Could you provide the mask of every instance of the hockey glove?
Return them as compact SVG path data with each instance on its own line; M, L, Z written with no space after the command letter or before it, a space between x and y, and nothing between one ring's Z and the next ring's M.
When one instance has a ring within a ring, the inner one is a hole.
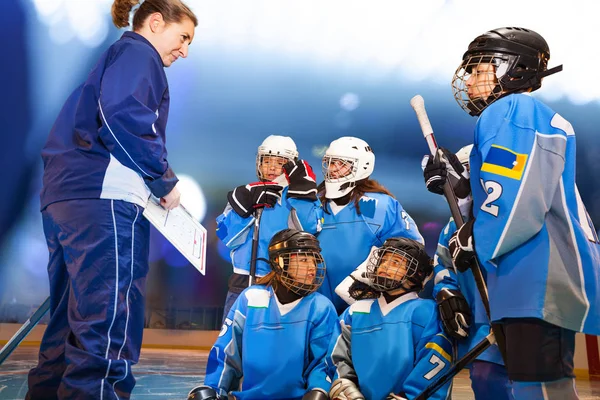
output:
M350 275L351 278L354 279L353 283L349 286L348 292L351 297L356 300L369 299L373 299L378 298L380 293L376 290L367 284L355 279L354 277Z
M463 339L469 336L468 330L470 326L472 318L472 314L468 303L460 291L444 288L438 292L436 297L439 313L445 332L450 336L456 339Z
M344 378L339 378L334 381L330 389L329 394L330 399L335 400L365 400L364 396L359 390L356 384L352 381L348 379Z
M473 226L475 219L472 219L466 223L452 235L449 241L449 251L452 257L453 263L456 269L460 272L464 272L469 269L476 255L474 247Z
M456 196L461 199L466 198L470 193L470 186L469 175L455 154L444 148L440 147L434 157L427 156L427 161L423 160L425 165L423 170L425 183L428 190L433 193L439 194L443 194L443 186L448 179Z
M266 181L264 182L257 182L246 185L240 186L229 192L227 196L229 203L236 213L245 219L253 213L255 209L266 207L273 207L281 197L280 192L283 187L273 182Z
M291 198L299 198L313 201L317 200L317 190L316 177L310 165L305 160L299 160L295 161L290 161L282 166L289 186L287 196Z

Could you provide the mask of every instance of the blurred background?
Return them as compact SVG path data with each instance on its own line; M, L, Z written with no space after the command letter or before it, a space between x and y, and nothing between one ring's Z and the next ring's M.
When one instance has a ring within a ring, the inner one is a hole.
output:
M186 0L200 19L188 56L167 69L171 95L170 117L167 130L169 161L189 191L182 200L209 231L206 276L201 276L157 231L152 231L151 272L149 276L147 327L177 329L218 329L231 268L228 251L215 236L215 220L226 204L226 193L232 188L255 180L255 156L258 145L270 134L289 135L297 142L301 158L308 160L321 180L320 160L330 141L342 136L357 136L367 141L377 155L374 177L390 189L418 224L431 255L449 212L443 198L426 192L419 163L427 148L409 101L415 94L423 95L439 144L455 151L470 142L476 120L462 111L453 99L450 81L469 42L484 31L503 26L521 26L535 30L547 39L551 50L550 67L564 63L564 71L548 78L536 94L572 123L578 137L577 181L583 200L596 226L600 228L600 81L595 70L600 63L596 0L475 2L462 0L376 1ZM2 200L0 204L0 322L23 322L48 295L46 265L48 256L39 209L42 166L39 152L62 105L73 89L83 81L102 52L124 32L113 27L109 11L113 0L1 0L0 35L4 56L0 68L4 96L0 96Z

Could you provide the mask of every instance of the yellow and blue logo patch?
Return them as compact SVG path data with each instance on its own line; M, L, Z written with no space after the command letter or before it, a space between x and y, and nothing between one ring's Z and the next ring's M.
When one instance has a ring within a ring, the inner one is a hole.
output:
M482 166L481 171L487 172L506 177L517 180L521 180L526 164L528 156L527 154L521 154L504 147L496 145L492 145L486 157Z

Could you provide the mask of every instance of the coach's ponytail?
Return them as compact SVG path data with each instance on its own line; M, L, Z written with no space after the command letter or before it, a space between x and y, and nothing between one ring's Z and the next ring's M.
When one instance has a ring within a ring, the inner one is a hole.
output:
M114 0L111 11L111 13L114 25L118 28L123 28L129 26L129 18L132 8L140 2L140 0Z
M121 28L129 26L129 20L131 11L136 4L141 4L134 12L132 24L133 31L137 31L142 28L144 22L148 17L154 13L160 13L167 24L174 23L180 23L185 17L193 22L194 26L198 26L198 21L196 16L187 5L180 0L114 0L111 11L113 22L116 27Z

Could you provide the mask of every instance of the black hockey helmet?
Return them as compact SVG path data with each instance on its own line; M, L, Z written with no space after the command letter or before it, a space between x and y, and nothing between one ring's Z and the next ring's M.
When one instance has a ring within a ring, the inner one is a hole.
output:
M511 93L539 90L543 78L562 70L562 65L548 70L547 67L550 56L549 46L543 37L537 33L529 29L514 27L504 27L489 31L477 37L469 44L468 49L463 55L463 59L454 76L452 83L455 98L461 107L471 115L477 116L492 102ZM474 69L480 64L492 64L495 68L496 85L490 95L486 98L468 98L466 82Z
M412 239L400 237L387 239L381 247L373 252L368 261L366 274L372 285L376 289L382 291L388 291L401 288L407 291L417 291L422 289L424 281L433 271L431 259L426 253L424 245Z
M188 395L187 400L218 400L219 398L216 391L212 388L208 386L199 386L194 388L190 391Z
M275 234L268 245L269 261L273 269L279 277L280 282L291 291L300 295L305 296L315 291L319 288L323 281L325 273L325 263L320 253L321 249L318 241L316 237L310 233L293 229L285 229Z

